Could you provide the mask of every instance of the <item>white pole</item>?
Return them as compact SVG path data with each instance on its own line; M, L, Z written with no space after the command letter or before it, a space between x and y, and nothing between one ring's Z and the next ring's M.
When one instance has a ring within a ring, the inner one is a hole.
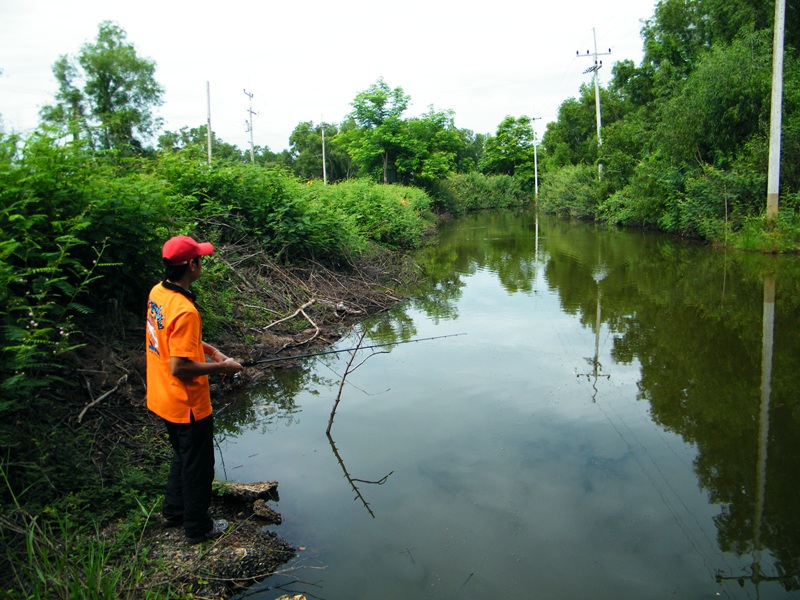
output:
M538 165L537 144L537 140L536 131L532 124L537 120L542 118L540 117L534 117L530 119L533 132L534 157L535 175L535 202L538 203L539 188L538 181Z
M588 74L589 70L593 70L594 79L596 107L596 122L598 145L598 149L602 146L601 127L601 110L600 103L599 80L598 72L602 65L597 56L608 55L612 54L610 47L608 52L598 53L597 49L596 34L595 28L593 28L594 50L593 55L590 55L588 50L585 56L593 56L594 61L594 65L583 72ZM599 178L602 178L602 163L598 162L598 172ZM578 51L575 56L579 56Z
M599 79L598 73L600 66L598 59L596 36L595 28L593 26L594 50L594 60L595 64L594 75L594 80L596 100L596 121L598 144L598 150L602 146L601 127L601 110L599 86L598 78ZM598 161L598 174L599 178L602 178L602 171L603 167L602 163Z
M600 66L598 59L596 36L595 28L593 28L594 48L594 60L595 64L594 73L594 80L596 99L596 123L598 143L598 147L602 146L601 129L601 113L600 98L598 78L598 73Z
M249 103L247 127L250 135L250 151L251 163L254 163L254 150L253 127L253 122L252 118L255 113L252 109L252 99L254 94L248 92L245 88L244 93L249 97L250 105Z
M766 214L767 220L776 220L778 215L779 186L780 180L781 130L782 107L783 70L785 15L785 0L776 0L773 47L773 68L771 106L771 116L769 154L767 200Z
M211 82L207 81L207 106L208 110L207 125L207 147L208 163L210 167L212 160L212 145L211 122L211 114L210 91L210 83Z
M327 184L326 163L325 137L324 123L325 122L321 123L322 141L322 162L323 180L325 186Z
M537 148L537 144L534 138L534 153L535 175L535 198L538 203L539 188L538 179L538 165Z

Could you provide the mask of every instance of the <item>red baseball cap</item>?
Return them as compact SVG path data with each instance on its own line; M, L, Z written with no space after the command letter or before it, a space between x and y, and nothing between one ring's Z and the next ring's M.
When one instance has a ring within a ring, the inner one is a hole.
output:
M212 254L214 250L213 244L206 242L198 242L188 236L177 236L170 239L163 245L162 256L168 265L175 266L186 264L198 256L204 256Z

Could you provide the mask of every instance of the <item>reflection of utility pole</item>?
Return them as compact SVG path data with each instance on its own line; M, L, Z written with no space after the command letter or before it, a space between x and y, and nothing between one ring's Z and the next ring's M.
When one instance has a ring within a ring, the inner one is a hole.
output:
M775 273L766 273L764 277L763 315L762 326L762 354L761 391L756 472L756 493L753 526L753 559L750 576L735 575L727 577L717 572L716 581L735 580L742 586L747 578L757 587L761 582L780 581L785 587L793 578L789 576L767 576L761 570L762 553L761 532L765 501L769 430L769 415L774 337L775 299Z
M531 124L533 131L534 160L535 172L535 202L538 204L539 187L538 182L538 163L537 148L538 144L537 140L536 131L533 125L533 121L542 119L540 117L531 117Z
M583 72L585 73L593 72L596 106L596 125L598 144L598 149L602 146L601 127L601 115L600 98L598 78L598 72L602 65L602 61L598 61L598 56L607 55L611 55L611 49L604 53L598 53L597 48L596 35L595 28L593 28L594 48L593 54L590 54L588 49L585 56L593 56L594 60L594 64ZM598 174L601 179L602 176L602 163L598 162ZM580 56L578 51L576 51L576 56Z
M601 302L602 294L601 283L607 276L609 272L598 256L598 262L592 273L592 277L596 284L597 290L594 355L592 358L586 357L586 360L592 364L592 373L583 373L588 378L593 379L593 386L594 392L592 401L596 401L596 396L598 392L597 383L599 377L603 377L610 379L609 373L604 375L600 373L602 366L599 360L599 347L601 324Z
M759 422L759 437L756 499L754 527L754 553L753 576L760 576L761 550L761 529L765 498L769 421L769 410L771 391L772 362L775 307L775 273L767 273L764 277L764 290L762 336L761 408Z
M254 163L254 149L253 130L253 126L252 119L253 115L258 115L252 109L252 103L253 93L249 93L245 88L244 93L249 97L250 103L248 111L248 119L246 122L246 131L250 133L250 149L251 163Z

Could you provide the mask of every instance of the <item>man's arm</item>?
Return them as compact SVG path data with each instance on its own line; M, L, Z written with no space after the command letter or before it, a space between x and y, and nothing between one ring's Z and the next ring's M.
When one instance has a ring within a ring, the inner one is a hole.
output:
M172 375L181 379L191 379L200 376L212 374L234 374L240 372L243 368L241 364L217 351L215 355L211 353L216 362L210 363L195 361L185 357L170 357L170 371ZM204 342L204 352L207 345Z

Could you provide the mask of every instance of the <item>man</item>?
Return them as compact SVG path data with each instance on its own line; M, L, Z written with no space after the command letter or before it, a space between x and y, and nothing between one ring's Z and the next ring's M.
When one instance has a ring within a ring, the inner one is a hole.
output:
M211 499L215 457L213 441L213 420L208 375L214 373L225 375L240 372L243 366L202 340L201 318L189 287L202 274L202 258L215 250L210 242L199 243L189 236L179 236L169 239L163 246L162 255L165 265L165 279L151 289L147 307L146 331L147 379L147 407L164 420L173 452L162 512L164 526L183 526L188 544L192 544L219 537L229 525L225 520L213 520L208 513ZM208 355L214 362L206 362Z

